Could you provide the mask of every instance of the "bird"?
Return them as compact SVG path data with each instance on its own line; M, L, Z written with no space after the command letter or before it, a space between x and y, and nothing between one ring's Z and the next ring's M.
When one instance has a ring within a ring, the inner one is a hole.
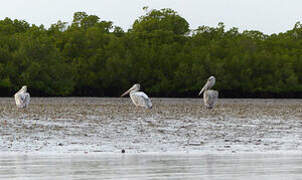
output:
M211 90L211 89L214 85L216 81L216 78L214 76L210 76L207 81L205 85L203 87L199 93L200 96L203 92L203 96L204 104L208 109L212 109L216 103L219 94L218 91L214 90Z
M27 91L27 86L22 86L22 87L17 93L16 92L14 96L16 104L18 108L24 108L28 107L28 106L30 102L30 95Z
M135 105L137 107L142 107L150 109L152 108L152 103L150 99L144 92L140 91L140 84L134 84L133 86L121 95L121 98L129 93L130 93L130 97L132 101Z

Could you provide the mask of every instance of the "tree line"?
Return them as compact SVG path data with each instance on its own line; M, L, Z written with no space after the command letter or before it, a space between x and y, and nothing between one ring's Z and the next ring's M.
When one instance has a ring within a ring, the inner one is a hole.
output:
M149 96L174 97L196 97L199 91L209 76L213 75L217 78L214 88L220 92L220 97L302 97L302 24L298 21L293 28L283 33L267 35L259 31L247 31L239 32L237 27L226 30L224 23L219 23L216 27L200 26L196 29L191 30L187 21L172 9L148 10L144 15L135 20L131 28L125 31L120 26L114 26L113 22L102 20L96 16L81 12L74 13L73 20L70 24L60 21L46 28L42 25L31 25L23 20L14 20L7 18L0 20L0 90L1 96L11 96L23 85L27 85L32 96L118 96L135 83L140 83L144 90Z

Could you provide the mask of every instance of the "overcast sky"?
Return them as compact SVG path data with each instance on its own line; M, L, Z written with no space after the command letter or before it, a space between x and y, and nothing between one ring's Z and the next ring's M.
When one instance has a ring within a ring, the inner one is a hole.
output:
M103 20L109 20L114 22L114 25L120 26L125 30L129 29L136 18L144 14L142 7L147 6L151 9L171 8L176 11L189 22L191 30L203 25L212 26L217 26L218 22L224 22L227 28L238 27L240 31L245 30L258 30L267 34L283 32L292 28L297 21L302 21L302 0L7 0L0 3L0 19L7 17L14 19L25 20L31 24L39 25L43 24L47 27L59 20L71 22L73 13L79 11L83 11L90 15L96 15Z

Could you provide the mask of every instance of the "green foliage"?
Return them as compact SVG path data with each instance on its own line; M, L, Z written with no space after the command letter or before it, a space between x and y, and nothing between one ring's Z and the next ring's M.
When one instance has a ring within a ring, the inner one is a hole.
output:
M171 9L162 9L160 10L153 10L149 12L144 16L142 16L137 20L134 22L133 26L133 30L136 32L147 32L149 33L156 30L172 31L174 33L179 35L183 35L189 32L189 25L187 21L176 13L176 12Z
M33 96L45 95L54 96L76 95L81 96L118 96L125 90L135 83L141 83L144 90L151 96L166 96L195 97L209 76L216 75L217 82L214 88L220 91L220 97L302 97L302 24L298 21L291 30L278 34L266 35L258 31L247 31L239 32L237 28L225 29L225 25L221 23L216 27L201 26L194 30L190 30L188 22L172 9L148 10L148 7L144 7L146 14L138 18L127 32L110 21L105 21L94 15L89 15L84 12L76 12L70 25L65 22L59 21L46 29L42 26L29 25L26 21L6 19L0 21L0 91L3 96L11 95L24 84L28 85L29 89Z

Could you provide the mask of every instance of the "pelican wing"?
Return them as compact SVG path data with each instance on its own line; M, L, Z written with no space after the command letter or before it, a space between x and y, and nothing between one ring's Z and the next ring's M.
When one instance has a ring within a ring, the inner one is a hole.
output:
M22 108L23 108L27 107L30 101L30 97L29 93L17 93L14 95L15 99L15 100L17 107Z
M134 104L138 106L142 106L148 108L152 108L152 103L149 97L143 92L136 92L131 94L131 98Z
M15 99L15 100L17 107L22 108L23 106L23 97L21 93L17 93L14 95Z
M23 101L25 105L26 108L29 104L30 102L30 97L29 93L24 93L23 97Z
M204 103L207 108L213 108L216 103L216 102L218 98L218 93L219 95L218 91L214 90L206 90L204 93Z

